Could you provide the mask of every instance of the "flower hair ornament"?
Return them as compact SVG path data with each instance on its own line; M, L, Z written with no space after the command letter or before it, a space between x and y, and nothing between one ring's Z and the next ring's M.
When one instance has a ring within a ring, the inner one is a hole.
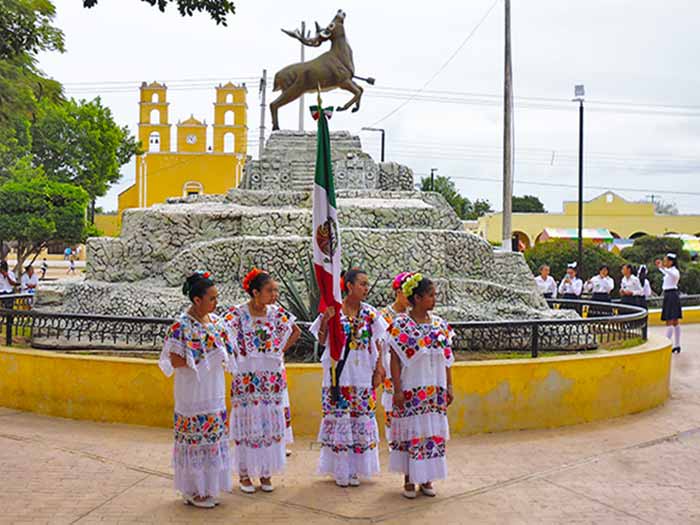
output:
M403 284L407 278L414 274L410 272L401 272L395 276L392 282L392 289L396 291L400 290Z
M206 279L212 279L212 276L210 272L209 271L201 270L196 270L194 273L198 274L201 278Z
M190 292L195 281L192 277L196 276L200 279L212 279L212 275L209 271L201 270L195 270L189 278L185 282L183 286L182 291L184 295L189 295Z
M409 298L413 295L414 291L418 286L423 279L422 273L415 273L406 279L405 282L401 285L401 289L405 296Z
M253 280L261 274L267 273L262 270L257 268L253 268L244 278L242 282L242 286L244 290L248 293L250 293L250 285Z

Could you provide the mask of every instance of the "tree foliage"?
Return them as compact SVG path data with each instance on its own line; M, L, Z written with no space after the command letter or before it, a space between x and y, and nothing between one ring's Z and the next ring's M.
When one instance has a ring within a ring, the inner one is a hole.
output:
M235 14L235 7L233 2L229 0L140 0L153 6L157 6L161 12L165 12L166 7L171 3L176 3L179 13L183 16L191 16L196 12L206 12L217 23L227 27L227 16ZM83 0L84 7L90 8L96 6L99 0Z
M656 214L663 215L678 215L679 211L676 203L659 200L654 202L654 210Z
M546 213L543 203L539 199L538 197L530 195L521 196L512 196L512 212L529 213Z
M461 219L466 220L474 220L484 215L493 211L488 200L480 199L473 201L459 194L455 184L449 177L441 176L434 177L434 188L433 190L430 176L421 179L421 191L434 191L441 194L447 201Z
M646 235L635 239L633 246L623 249L621 254L624 258L635 264L652 264L657 259L661 258L669 252L677 254L680 261L690 261L690 254L683 250L683 240L672 237L664 237L648 236Z
M0 215L0 232L17 242L17 269L22 268L25 260L32 256L36 257L49 241L58 240L73 243L83 241L86 234L85 212L88 201L88 194L82 189L73 185L52 181L43 175L41 168L34 168L26 157L14 167L11 178L0 185L0 209L4 210Z

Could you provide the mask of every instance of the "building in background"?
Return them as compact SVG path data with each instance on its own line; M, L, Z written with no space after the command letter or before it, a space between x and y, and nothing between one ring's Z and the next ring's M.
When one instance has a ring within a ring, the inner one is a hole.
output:
M630 202L613 192L608 191L583 204L584 227L589 230L608 230L614 239L633 239L643 235L689 234L695 236L700 236L700 215L660 215L655 213L653 204L645 202ZM546 229L555 229L571 231L577 229L578 204L574 201L565 201L563 205L563 213L512 213L512 233L517 239L517 245L526 249L547 238ZM480 218L475 233L492 243L501 243L502 213L488 214Z
M120 220L124 210L131 208L141 208L164 202L168 198L199 194L222 194L237 186L242 176L247 150L247 109L245 84L235 85L230 82L215 88L214 117L212 140L208 145L206 121L201 121L192 116L176 123L176 149L171 149L171 127L166 85L155 82L147 85L144 81L140 88L138 135L145 153L136 158L136 172L135 183L118 195L118 215Z

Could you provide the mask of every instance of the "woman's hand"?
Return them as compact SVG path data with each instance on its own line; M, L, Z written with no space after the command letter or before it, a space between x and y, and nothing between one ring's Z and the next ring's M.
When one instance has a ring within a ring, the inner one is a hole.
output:
M659 268L662 266L662 261L660 259L656 259L655 262L656 267Z
M373 376L373 387L375 389L383 383L386 376L386 373L382 365L380 363L375 370Z
M452 385L448 385L447 390L447 404L449 407L452 403L454 399L453 389Z
M336 311L335 307L331 306L327 307L323 314L323 320L326 324L331 318L335 317Z
M176 368L186 367L187 366L187 362L185 358L176 354L171 353L170 356L170 360L173 367Z
M401 410L405 409L404 408L405 398L402 390L398 390L394 392L393 397L393 405L397 408Z

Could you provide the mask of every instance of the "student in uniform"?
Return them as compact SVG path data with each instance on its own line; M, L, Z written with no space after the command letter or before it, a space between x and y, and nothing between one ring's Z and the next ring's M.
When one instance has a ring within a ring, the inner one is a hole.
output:
M663 305L662 309L661 320L667 323L666 337L673 340L672 353L681 353L680 338L681 334L680 323L682 316L682 311L678 287L678 283L680 279L680 273L678 269L677 255L674 253L669 253L661 260L655 260L656 267L664 274L662 287L663 291Z
M648 271L646 265L641 265L638 270L637 275L638 279L642 288L642 294L638 296L638 306L647 309L647 299L652 296L652 292L649 280L648 281L647 275Z
M583 287L583 281L577 277L577 262L568 263L565 276L560 283L558 291L560 295L565 299L572 299L576 300L580 299Z
M643 293L643 289L639 280L633 273L633 267L629 264L622 265L622 272L623 276L620 282L620 295L622 303L632 305L639 305L639 297L641 297Z
M609 267L606 265L602 265L599 269L599 274L586 281L585 290L592 293L592 300L600 302L610 302L610 293L614 288L614 281L609 275Z
M546 299L552 298L556 298L557 294L557 286L555 281L550 274L550 268L547 264L540 265L539 271L540 275L535 278L535 283L538 289Z

